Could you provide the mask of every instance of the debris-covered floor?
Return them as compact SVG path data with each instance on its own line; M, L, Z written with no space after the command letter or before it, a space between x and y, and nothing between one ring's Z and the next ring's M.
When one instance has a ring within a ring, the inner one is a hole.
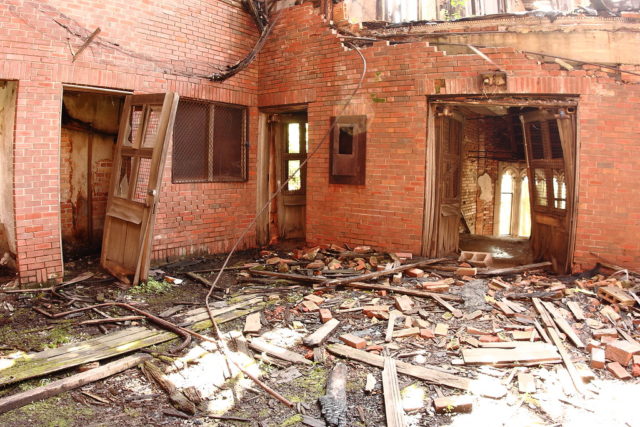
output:
M402 253L377 253L369 247L348 248L336 245L303 249L250 251L236 254L212 292L211 309L222 338L217 341L203 301L224 259L220 257L191 258L157 267L148 283L129 289L100 271L95 260L86 257L67 265L68 283L34 293L3 288L0 298L0 425L100 426L105 425L258 425L262 426L337 425L637 425L633 403L640 390L636 376L640 374L640 345L637 341L638 310L635 292L640 282L634 272L599 268L579 276L559 277L541 271L546 263L498 270L484 254L467 254L468 263L452 259L429 260ZM52 388L82 379L85 385L57 394ZM114 370L95 380L101 370Z

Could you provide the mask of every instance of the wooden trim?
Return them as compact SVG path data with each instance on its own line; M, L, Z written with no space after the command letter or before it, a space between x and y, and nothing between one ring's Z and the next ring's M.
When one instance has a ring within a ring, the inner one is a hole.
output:
M258 215L263 207L269 200L269 160L270 162L268 134L269 135L268 113L260 112L258 118L258 129L257 152L256 168L257 172L256 177L256 215ZM269 230L268 226L269 218L269 211L268 208L256 219L256 239L258 245L264 245L268 244L269 236Z

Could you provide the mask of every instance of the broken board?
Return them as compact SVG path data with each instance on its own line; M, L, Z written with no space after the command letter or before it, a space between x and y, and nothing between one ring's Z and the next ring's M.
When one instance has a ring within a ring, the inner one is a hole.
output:
M538 342L517 342L514 348L479 348L463 349L462 354L465 364L469 365L522 366L544 364L559 363L563 362L555 346L546 343Z
M420 366L413 365L405 362L397 361L396 366L398 373L420 379L430 383L443 385L462 390L469 391L488 397L499 398L506 394L506 388L495 379L485 376L480 376L476 379L471 379ZM367 351L357 350L342 344L333 344L327 346L327 350L331 353L380 368L384 367L384 357L366 352Z
M136 351L136 350L178 338L178 335L171 332L143 327L131 327L85 341L77 343L66 344L57 348L27 355L11 360L12 364L0 370L0 387L31 378L45 375L91 362L101 360ZM263 308L265 304L257 304L256 300L261 300L259 297L237 304L212 311L217 323L221 324L238 318ZM201 331L211 326L211 320L203 320L192 324L190 328L195 331ZM247 305L251 308L244 309Z

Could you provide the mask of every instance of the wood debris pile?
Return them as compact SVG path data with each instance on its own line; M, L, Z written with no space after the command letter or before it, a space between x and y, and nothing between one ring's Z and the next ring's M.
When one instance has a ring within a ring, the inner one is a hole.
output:
M549 262L503 269L491 268L491 257L466 252L461 258L424 259L408 253L382 253L365 246L352 248L331 245L291 251L261 251L258 258L231 267L238 286L216 289L219 301L215 323L241 319L226 336L234 336L233 345L252 359L275 368L266 381L281 402L295 407L306 425L352 425L358 421L375 425L382 419L389 425L417 424L411 417L433 417L473 412L477 397L497 399L516 394L520 396L519 405L530 396L540 396L559 383L563 393L558 399L579 407L598 391L594 379L616 379L635 382L640 373L639 313L635 291L640 285L638 278L628 272L605 274L596 270L579 276L556 277L543 271ZM102 346L108 341L114 345L95 350L91 347L60 365L64 368L122 354L183 335L185 330L202 332L211 325L204 309L175 308L162 312L155 324L166 332L136 328L137 345L128 347L122 331L95 341ZM278 394L279 387L314 366L326 367L326 392L309 403L295 405ZM203 397L189 405L190 392L166 385L176 408L193 415L203 408ZM13 382L32 376L24 367L46 374L36 362L50 356L39 354L11 372ZM354 392L383 400L385 410L376 415L360 401L354 401ZM176 273L209 286L211 269ZM412 387L425 391L422 397L407 402L407 390ZM16 407L16 396L0 399L0 409ZM147 376L164 379L144 356ZM353 389L354 374L364 379L358 390ZM65 353L64 346L51 353L58 361ZM153 324L155 316L137 310ZM175 405L175 395L181 396L182 404ZM199 333L189 332L190 336L201 340Z

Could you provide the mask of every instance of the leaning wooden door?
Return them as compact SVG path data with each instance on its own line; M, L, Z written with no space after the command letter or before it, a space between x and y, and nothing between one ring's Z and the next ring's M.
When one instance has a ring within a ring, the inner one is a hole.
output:
M165 94L135 95L127 96L122 114L112 172L104 229L101 264L108 271L125 283L136 285L140 279L146 280L148 273L156 205L158 201L163 169L168 143L171 137L179 96L173 93Z
M278 186L290 179L278 198L278 217L279 235L281 239L305 239L306 189L307 185L306 178L306 167L299 168L307 157L307 118L306 113L291 114L277 114L277 121L279 130L276 142Z
M530 191L532 220L531 243L533 254L536 260L548 260L552 262L554 270L559 273L565 273L569 268L569 247L574 175L575 117L564 113L557 116L549 111L540 110L521 115L526 152Z
M461 214L461 158L463 131L463 117L454 111L446 113L437 113L434 123L436 150L436 175L438 183L436 189L438 198L436 202L435 211L437 218L435 225L436 229L435 242L435 256L443 256L459 250L459 230Z

